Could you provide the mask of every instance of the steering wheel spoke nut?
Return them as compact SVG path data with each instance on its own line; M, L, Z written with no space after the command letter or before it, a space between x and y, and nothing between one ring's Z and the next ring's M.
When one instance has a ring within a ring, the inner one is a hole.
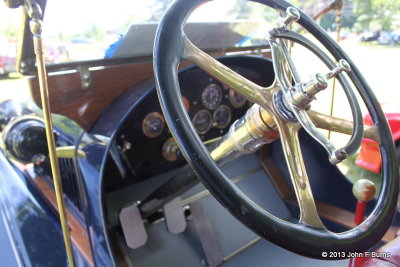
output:
M279 24L279 22L278 21L279 27L286 27L286 28L294 21L298 21L300 18L300 14L298 10L296 8L292 7L288 7L286 10L286 17L281 19Z
M335 165L341 162L347 158L348 156L345 150L342 148L343 149L339 149L333 152L333 155L331 155L329 160L331 163L331 164Z
M294 105L301 109L309 109L311 101L316 100L315 95L321 91L327 88L328 82L324 75L318 74L313 75L311 79L307 83L299 84L292 88L290 91L292 99Z
M335 77L339 74L344 71L347 72L347 73L351 71L351 69L350 65L346 60L342 59L338 61L340 62L339 63L338 66L330 71L325 75L325 78L329 80L330 79Z

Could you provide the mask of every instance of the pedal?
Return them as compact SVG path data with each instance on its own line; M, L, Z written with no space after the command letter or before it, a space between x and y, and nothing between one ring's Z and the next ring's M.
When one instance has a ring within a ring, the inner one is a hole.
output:
M165 219L168 231L173 234L179 234L185 231L185 230L187 226L183 208L181 202L180 198L179 197L174 199L169 202L163 207Z
M223 262L223 258L222 253L214 236L213 230L209 223L206 213L203 207L201 202L197 201L191 203L190 207L194 225L198 235L202 249L209 267L215 267L221 265Z
M127 245L129 248L134 249L138 248L146 244L147 240L147 235L143 221L138 207L134 205L126 207L121 210L119 217Z

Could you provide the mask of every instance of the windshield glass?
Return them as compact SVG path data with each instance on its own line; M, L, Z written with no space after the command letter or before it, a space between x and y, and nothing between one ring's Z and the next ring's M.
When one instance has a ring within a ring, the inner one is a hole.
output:
M71 0L64 2L61 6L59 1L48 1L44 19L44 29L43 34L45 39L46 55L47 62L52 63L120 57L151 55L156 27L171 0L153 0L143 1L121 0L114 2L89 0L83 1ZM262 45L266 45L265 38L269 27L268 22L273 22L276 15L276 11L260 4L241 0L219 0L205 3L196 9L189 18L185 31L191 41L202 49L224 49L234 47Z

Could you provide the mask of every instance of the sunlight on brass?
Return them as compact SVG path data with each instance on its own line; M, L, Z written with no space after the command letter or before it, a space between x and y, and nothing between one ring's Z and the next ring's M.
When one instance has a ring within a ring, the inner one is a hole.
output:
M314 124L319 128L344 134L351 135L353 130L353 122L346 120L327 115L311 110L307 112ZM364 137L371 139L379 143L381 143L380 137L378 132L376 126L370 126L364 125Z
M72 249L68 224L65 211L65 206L58 162L56 148L53 131L50 106L49 100L46 69L44 60L42 39L41 34L42 30L41 26L41 17L42 13L39 5L33 1L27 1L25 6L28 14L31 19L30 23L30 27L33 35L33 39L37 64L40 91L45 127L50 160L53 179L60 219L64 240L67 255L69 264L71 267L75 266Z
M264 88L250 81L227 67L210 56L206 53L199 49L195 46L186 38L185 47L185 58L194 63L211 75L220 81L224 84L232 88L236 91L244 96L252 102L260 104L262 106L267 104L263 97L261 92Z
M278 110L274 106L274 96L278 91L282 89L276 81L269 87L265 88L257 85L227 67L193 45L190 41L186 39L185 44L184 58L190 61L224 84L241 94L252 102L257 103L241 119L232 124L230 130L222 140L217 148L211 152L211 156L218 161L235 157L241 154L255 152L263 143L263 137L260 133L264 130L268 137L271 133L277 134L276 125L281 136L286 162L289 168L292 182L294 186L300 209L300 223L314 226L320 228L324 227L318 215L302 158L297 136L297 129L292 127L300 127L299 123L292 124L289 131L285 130L287 121L283 118ZM270 142L280 136L275 136L266 142ZM265 109L265 112L260 110L260 108ZM300 157L294 160L293 157ZM264 121L263 125L259 123Z
M74 158L77 156L78 156L85 159L86 157L86 153L83 151L78 149L77 150L75 146L67 146L65 147L57 147L56 149L56 153L58 158Z

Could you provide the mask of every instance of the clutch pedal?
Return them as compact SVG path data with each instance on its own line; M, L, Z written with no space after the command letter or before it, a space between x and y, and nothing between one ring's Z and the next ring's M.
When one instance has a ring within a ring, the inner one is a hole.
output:
M148 237L145 228L143 220L141 216L139 208L135 205L131 205L131 206L123 208L120 213L119 216L125 239L128 247L132 249L138 248L146 244Z

